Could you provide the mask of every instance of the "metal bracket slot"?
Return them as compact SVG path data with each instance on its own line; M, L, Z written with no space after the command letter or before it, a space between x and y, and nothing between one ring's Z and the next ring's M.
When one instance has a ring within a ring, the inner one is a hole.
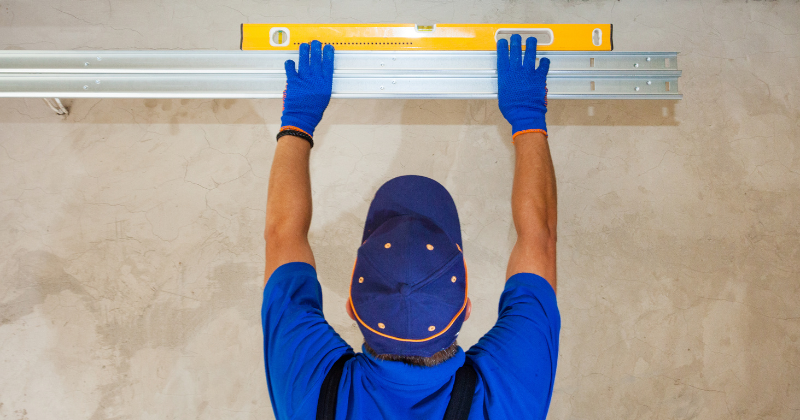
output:
M296 52L273 51L0 51L0 97L83 98L281 98L285 85L284 61L296 58ZM496 53L484 51L340 51L336 53L332 97L339 98L491 99L497 96ZM538 57L547 57L552 61L548 79L549 99L682 99L678 86L677 53L619 52L540 52Z

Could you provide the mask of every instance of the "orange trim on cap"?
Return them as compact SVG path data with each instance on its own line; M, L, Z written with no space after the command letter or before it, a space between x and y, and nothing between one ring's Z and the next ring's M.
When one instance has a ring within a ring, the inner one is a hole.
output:
M294 126L282 126L279 130L279 132L285 130L285 129L299 131L311 137L314 137L307 133L306 131Z
M468 301L468 274L465 260L463 261L465 269L465 294L464 303L459 311L450 322L442 331L427 338L421 339L405 339L391 336L375 330L365 323L358 314L354 306L352 299L352 289L354 272L357 263L357 259L354 263L353 272L351 275L351 280L349 292L349 304L358 322L370 331L380 336L398 341L407 342L423 342L428 341L437 337L448 331L450 328L465 309ZM460 252L462 250L458 247Z

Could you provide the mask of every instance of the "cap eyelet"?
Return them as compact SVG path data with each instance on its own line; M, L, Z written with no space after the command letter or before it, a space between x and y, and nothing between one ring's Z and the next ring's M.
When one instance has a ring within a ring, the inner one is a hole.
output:
M435 326L431 325L428 329L428 331L432 331L431 332L435 330Z
M381 329L385 329L385 325L382 323L378 323L378 327Z
M364 282L364 278L363 277L359 277L358 281L359 283L363 283ZM454 278L455 280L455 277Z
M457 281L457 277L456 276L452 276L451 278L451 282L455 283Z
M387 249L391 248L391 243L387 243L383 246Z
M429 244L428 243L426 247L428 250L432 250L434 249L433 245Z

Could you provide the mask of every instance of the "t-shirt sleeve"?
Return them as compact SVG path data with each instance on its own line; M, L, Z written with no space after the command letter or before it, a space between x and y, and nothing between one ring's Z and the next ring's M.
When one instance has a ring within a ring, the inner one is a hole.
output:
M263 293L262 316L266 378L268 383L270 398L276 419L310 419L315 417L321 384L330 368L343 354L354 351L333 329L325 320L322 310L322 295L315 269L307 263L296 262L283 265L276 269L268 280Z
M498 320L494 327L467 351L467 358L479 374L480 378L477 396L482 396L483 400L473 402L473 407L480 406L483 410L477 418L498 419L519 418L520 413L525 413L525 418L545 419L552 395L557 363L560 327L561 321L554 291L547 281L540 276L528 273L520 273L509 278L500 299Z

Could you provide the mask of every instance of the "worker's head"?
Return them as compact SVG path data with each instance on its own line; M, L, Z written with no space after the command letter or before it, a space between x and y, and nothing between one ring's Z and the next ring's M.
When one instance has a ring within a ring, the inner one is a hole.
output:
M468 283L466 266L463 258L460 225L455 205L447 190L434 180L419 176L402 176L386 182L377 192L368 212L363 235L352 275L347 311L356 322L364 335L368 350L381 358L404 361L415 364L429 365L454 353L456 337L471 308L467 295Z

